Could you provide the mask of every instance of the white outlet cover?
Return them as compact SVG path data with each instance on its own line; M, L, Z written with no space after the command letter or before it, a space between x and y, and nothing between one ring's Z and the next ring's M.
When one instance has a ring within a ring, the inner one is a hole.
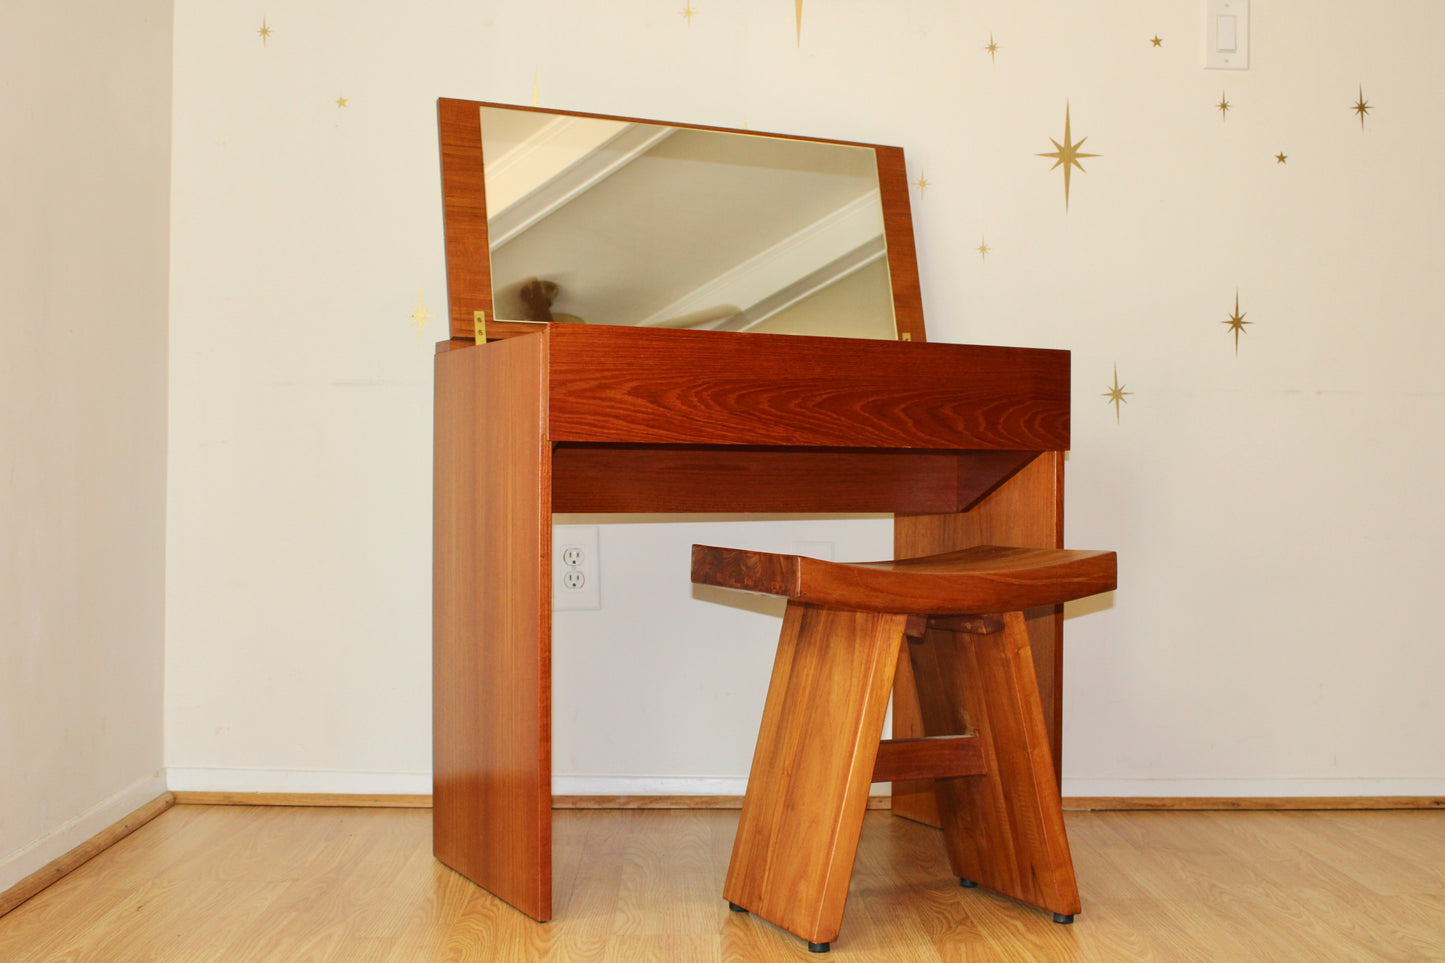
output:
M793 554L830 561L834 561L834 543L830 541L804 540L795 540L792 544L792 550Z
M552 609L556 611L600 609L600 567L598 526L569 526L553 525L552 554ZM571 560L576 560L576 564L568 565Z

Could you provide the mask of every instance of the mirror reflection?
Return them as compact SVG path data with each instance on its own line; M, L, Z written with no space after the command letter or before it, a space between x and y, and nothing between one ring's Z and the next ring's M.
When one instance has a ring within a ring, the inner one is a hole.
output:
M895 339L896 333L875 152L869 147L485 106L480 112L495 318Z

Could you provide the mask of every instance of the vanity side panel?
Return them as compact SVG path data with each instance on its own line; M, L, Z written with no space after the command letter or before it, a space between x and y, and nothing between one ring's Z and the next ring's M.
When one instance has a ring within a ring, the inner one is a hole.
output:
M535 335L436 355L433 680L434 852L439 860L537 920L548 920L552 914L551 823L550 448L545 439L545 338Z

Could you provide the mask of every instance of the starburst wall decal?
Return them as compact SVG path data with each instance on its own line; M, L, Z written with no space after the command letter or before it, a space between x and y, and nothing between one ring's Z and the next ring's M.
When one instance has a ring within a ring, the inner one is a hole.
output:
M1357 114L1360 122L1361 129L1364 130L1366 115L1373 107L1364 99L1362 85L1358 87L1358 94L1356 103L1350 109Z
M421 344L422 329L428 325L431 317L424 304L424 288L419 288L418 306L415 311L408 315L417 332L418 345Z
M1116 410L1116 423L1120 422L1120 406L1127 403L1127 396L1134 392L1125 391L1124 386L1119 383L1117 372L1117 365L1114 365L1112 386L1102 394Z
M1087 137L1082 138L1077 142L1072 141L1071 131L1070 106L1066 101L1066 117L1062 145L1059 141L1049 138L1056 148L1054 152L1040 153L1035 156L1056 159L1050 170L1063 166L1063 178L1066 213L1069 206L1072 167L1077 167L1082 173L1086 171L1079 162L1079 158L1093 158L1101 155L1081 152L1077 149L1083 145Z
M1235 354L1238 355L1239 337L1244 331L1244 327L1253 323L1244 319L1246 315L1239 310L1239 294L1237 289L1236 293L1233 313L1222 323L1228 326L1233 333L1234 339Z
M263 15L263 22L261 26L256 32L263 42L263 46L268 46L269 40L274 33L274 29L270 28L267 22L267 18Z

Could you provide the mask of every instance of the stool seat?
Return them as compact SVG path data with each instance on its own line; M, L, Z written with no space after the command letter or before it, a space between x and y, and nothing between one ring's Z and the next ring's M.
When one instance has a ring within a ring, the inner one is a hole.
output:
M734 910L751 912L807 940L811 951L826 952L838 934L870 785L878 781L932 779L951 870L964 887L980 886L1051 911L1056 922L1071 922L1080 905L1031 652L1026 612L1115 589L1116 553L983 545L932 556L879 562L840 563L793 555L693 545L692 580L696 583L781 596L788 601L723 895ZM900 656L909 668L898 684L915 686L925 737L880 742L882 725Z
M899 560L841 563L804 556L696 545L692 549L692 582L779 596L819 605L869 611L935 615L993 613L1058 604L1116 588L1115 552L987 546L978 546L947 553Z

